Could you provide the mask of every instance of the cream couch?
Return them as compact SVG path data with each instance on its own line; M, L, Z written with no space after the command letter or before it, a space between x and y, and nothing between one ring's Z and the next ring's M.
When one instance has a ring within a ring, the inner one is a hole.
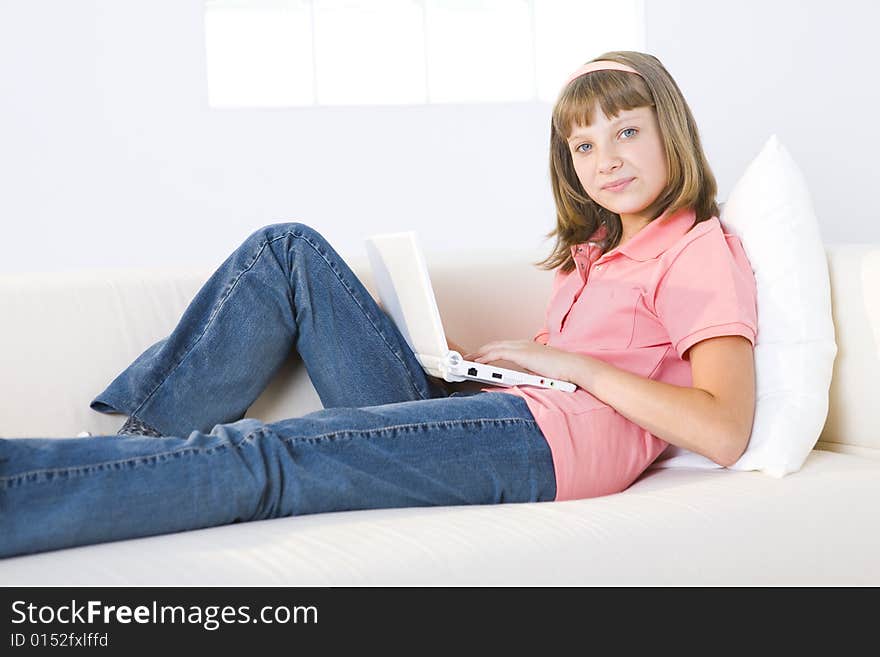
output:
M600 498L552 503L359 511L285 518L63 550L0 560L0 584L5 585L615 585L880 585L880 403L880 245L835 245L827 247L838 350L827 423L816 447L800 471L778 480L762 473L712 469L650 468L625 492ZM74 436L85 429L95 434L114 434L125 417L102 415L89 409L89 401L144 348L169 333L211 270L124 269L0 276L2 398L0 402L0 436ZM469 349L497 337L531 337L541 323L553 275L529 266L541 253L467 254L450 266L429 252L427 256L448 336ZM322 408L301 362L294 353L246 415L271 421ZM348 261L370 290L375 292L365 258L351 253Z

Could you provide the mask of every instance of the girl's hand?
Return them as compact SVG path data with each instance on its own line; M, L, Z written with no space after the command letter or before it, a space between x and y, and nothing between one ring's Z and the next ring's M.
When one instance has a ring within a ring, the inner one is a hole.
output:
M481 363L490 363L497 360L506 360L514 363L524 368L531 373L560 380L571 381L570 374L576 366L578 355L530 340L491 341L472 352L463 355L463 359Z
M450 350L456 351L460 354L464 354L465 350L462 346L447 338L447 345Z

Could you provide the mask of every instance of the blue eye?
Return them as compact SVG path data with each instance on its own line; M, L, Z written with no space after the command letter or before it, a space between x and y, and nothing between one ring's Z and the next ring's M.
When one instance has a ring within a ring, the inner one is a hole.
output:
M618 134L622 134L627 132L630 131L638 132L638 130L634 128L627 128L623 130ZM580 149L582 146L586 146L590 144L585 143L576 147L575 150L576 152L585 153L585 151L581 151Z

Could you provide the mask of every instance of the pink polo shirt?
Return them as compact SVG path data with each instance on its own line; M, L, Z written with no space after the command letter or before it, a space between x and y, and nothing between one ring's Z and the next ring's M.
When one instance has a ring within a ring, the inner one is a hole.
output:
M664 213L621 246L603 254L601 248L590 241L571 247L576 268L567 274L557 268L543 328L533 339L563 350L589 355L644 377L682 386L692 386L691 368L685 353L690 346L709 337L741 334L754 345L757 331L756 282L739 238L723 232L717 216L693 226L694 212L686 208L671 215ZM623 416L581 387L572 393L530 386L480 388L484 391L520 395L527 403L552 450L557 486L556 500L582 499L620 492L632 484L669 444ZM589 239L600 240L606 235L604 225Z

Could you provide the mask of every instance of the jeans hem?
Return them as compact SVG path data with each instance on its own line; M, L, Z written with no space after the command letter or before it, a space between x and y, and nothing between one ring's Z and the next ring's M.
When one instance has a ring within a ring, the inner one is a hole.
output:
M125 415L129 416L133 413L124 409L128 406L122 403L116 402L110 395L102 394L92 400L89 405L90 409L103 414L114 415Z

